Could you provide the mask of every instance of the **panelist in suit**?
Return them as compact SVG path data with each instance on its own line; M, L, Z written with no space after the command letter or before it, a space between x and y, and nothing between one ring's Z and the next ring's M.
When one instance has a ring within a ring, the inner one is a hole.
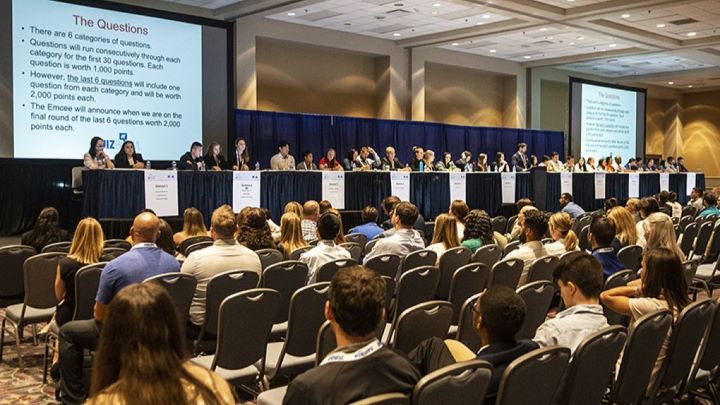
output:
M528 159L526 154L527 148L527 143L519 143L516 153L512 155L511 159L512 167L517 171L525 171L530 169L530 163Z
M412 171L424 171L424 160L423 162L424 154L425 150L421 147L413 147L414 158L410 161L409 166ZM422 170L420 169L422 165Z
M385 150L386 156L381 160L383 168L392 171L403 170L403 165L396 156L396 151L392 146L388 146Z
M115 167L118 168L130 169L128 168L143 169L145 166L145 164L141 154L136 153L133 141L127 140L122 145L121 149L115 156Z
M287 141L282 141L278 143L278 153L271 158L270 162L271 170L295 170L296 166L295 161L293 156L289 154L289 145Z
M676 165L678 173L687 173L688 171L684 164L684 158L682 157L678 157L677 160L677 165Z
M213 141L209 146L207 152L203 158L205 165L208 170L219 171L225 170L227 166L225 158L221 155L221 149L219 143Z
M462 171L473 171L471 170L466 169L466 165L470 164L471 168L472 168L472 161L471 163L472 156L471 152L467 150L466 150L461 153L461 154L459 159L455 161L454 165Z
M241 170L245 171L250 169L251 164L249 152L246 144L246 140L242 138L237 138L235 141L235 148L234 153L229 153L227 166L232 170Z
M104 140L100 137L96 137L91 138L89 151L83 155L83 162L86 169L96 170L97 169L109 169L116 168L109 156L104 152Z
M202 157L202 144L198 142L193 142L190 151L181 156L178 163L178 168L182 170L198 170L202 171L206 170L205 162Z
M297 170L308 171L318 170L318 166L313 162L313 155L311 151L305 151L303 154L303 162L299 163L296 168Z

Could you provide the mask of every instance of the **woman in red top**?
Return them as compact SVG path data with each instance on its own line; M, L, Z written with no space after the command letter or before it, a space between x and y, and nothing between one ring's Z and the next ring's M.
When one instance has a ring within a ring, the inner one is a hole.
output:
M342 171L343 169L341 164L337 161L336 156L336 152L333 148L329 148L325 156L320 159L319 164L319 170L329 170Z

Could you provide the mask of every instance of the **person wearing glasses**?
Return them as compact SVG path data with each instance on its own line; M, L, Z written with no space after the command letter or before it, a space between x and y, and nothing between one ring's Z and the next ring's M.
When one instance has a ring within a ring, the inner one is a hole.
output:
M96 137L91 138L89 151L83 155L83 161L85 168L92 170L103 169L112 169L116 167L113 162L104 150L105 142L101 137Z

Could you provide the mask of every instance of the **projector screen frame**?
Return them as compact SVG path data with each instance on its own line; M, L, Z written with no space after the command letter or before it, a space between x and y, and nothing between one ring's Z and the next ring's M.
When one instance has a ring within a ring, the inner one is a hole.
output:
M220 20L162 10L139 6L108 1L86 0L49 0L54 2L70 4L112 11L134 14L180 22L223 29L226 33L226 65L228 90L227 95L227 138L225 147L234 147L235 131L235 112L236 106L235 75L235 21ZM82 159L59 159L0 157L0 162L36 164L41 161L58 164L64 162L77 161L81 163ZM162 168L170 167L171 160L153 160L153 167ZM12 42L12 26L7 29L11 32L8 40ZM11 86L8 93L12 94L13 89ZM8 0L11 4L13 0Z
M575 156L581 151L573 150L573 91L573 84L578 83L611 88L619 90L631 91L644 94L644 99L642 115L644 124L643 126L642 139L637 141L641 142L642 154L640 155L644 160L646 153L647 121L647 89L621 85L570 76L569 78L568 97L569 101L568 108L568 138L567 142L568 148L568 155ZM601 157L595 156L596 160ZM636 151L637 153L637 144Z

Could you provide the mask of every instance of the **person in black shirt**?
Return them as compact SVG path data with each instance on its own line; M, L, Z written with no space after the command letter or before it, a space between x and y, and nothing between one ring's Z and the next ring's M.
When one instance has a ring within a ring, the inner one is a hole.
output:
M143 169L145 165L142 155L136 152L135 147L133 142L128 140L123 143L120 151L116 154L114 159L116 168L123 168L127 169L130 168Z
M178 164L178 168L182 170L205 170L205 163L202 156L202 144L198 142L193 142L191 146L191 150L180 157Z
M385 393L396 392L410 394L421 376L416 368L401 354L382 345L375 336L375 329L385 314L385 281L375 272L360 266L341 269L331 281L329 298L325 306L325 316L329 320L336 337L338 348L326 356L319 366L300 375L290 382L282 404L290 405L321 404L348 404L368 397Z
M205 166L208 170L220 171L227 169L227 165L225 159L221 153L220 145L216 142L212 142L209 146L207 152L203 158Z
M424 154L425 150L421 147L413 147L414 158L410 161L409 166L412 171L420 171L420 166L422 162L424 172L424 160L423 162Z
M396 151L392 146L388 146L385 150L386 156L382 158L381 162L383 167L391 171L404 170L402 164L396 156Z
M59 227L59 212L53 207L46 207L40 212L32 229L21 235L21 244L33 247L38 253L46 246L53 243L69 240L69 236L67 231Z

